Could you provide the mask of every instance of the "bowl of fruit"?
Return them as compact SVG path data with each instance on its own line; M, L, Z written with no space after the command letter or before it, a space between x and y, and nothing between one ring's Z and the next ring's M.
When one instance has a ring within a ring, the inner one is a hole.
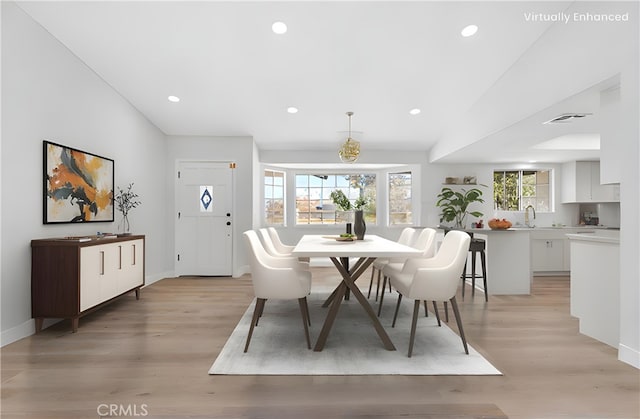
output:
M504 230L509 229L512 225L512 223L504 218L502 219L493 218L488 221L488 226L493 230Z
M342 233L344 234L340 234L336 239L338 241L353 241L357 240L357 238L355 234L347 233Z
M337 236L322 236L325 238L331 240L335 240L341 242L352 242L357 240L357 236L354 234L348 233L344 233Z

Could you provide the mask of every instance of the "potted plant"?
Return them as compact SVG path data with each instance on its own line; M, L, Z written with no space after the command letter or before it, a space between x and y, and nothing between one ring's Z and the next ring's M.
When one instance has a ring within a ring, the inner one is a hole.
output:
M340 211L354 211L354 221L353 230L359 240L362 240L366 231L366 225L363 213L364 211L370 203L370 198L366 196L362 195L355 200L353 204L351 202L342 190L335 190L331 192L330 196L334 204Z
M455 191L448 187L444 187L437 196L438 200L436 206L441 208L440 218L440 222L454 222L454 228L465 228L465 219L468 213L475 217L481 217L484 213L477 211L468 211L469 205L475 202L483 203L482 192L479 188L473 188L468 190L462 189Z
M122 213L121 227L122 235L129 235L130 226L128 218L128 214L130 210L136 207L142 203L136 199L140 197L132 191L133 183L130 183L125 191L118 186L118 191L114 199L118 210Z

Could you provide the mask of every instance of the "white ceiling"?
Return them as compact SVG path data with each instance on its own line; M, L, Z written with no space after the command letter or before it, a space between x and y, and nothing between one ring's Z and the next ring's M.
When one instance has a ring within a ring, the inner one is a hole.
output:
M528 53L553 31L568 31L558 23L525 21L526 13L557 14L575 6L575 2L418 2L243 2L239 1L161 2L60 2L18 2L20 7L67 47L167 135L226 136L252 136L261 150L335 150L348 128L347 111L354 111L353 130L360 132L363 149L428 150L439 141L446 142L449 134L464 126L475 108L484 103ZM504 122L496 118L491 136L479 130L468 136L467 143L440 160L449 162L516 160L562 161L572 159L557 151L534 149L533 145L560 135L597 133L598 87L584 86L580 94L539 107L532 100L529 110L523 105L522 115ZM577 111L594 113L594 117L552 132L544 132L541 123L559 113ZM515 136L520 139L497 156L491 147ZM461 29L472 22L480 27L476 37L460 37ZM288 26L288 33L278 36L270 30L274 21L284 21ZM530 91L536 92L535 83L545 84L545 80L526 80ZM178 104L166 100L170 94L182 98ZM294 116L285 111L291 105L300 109ZM411 108L423 110L418 116L408 115Z

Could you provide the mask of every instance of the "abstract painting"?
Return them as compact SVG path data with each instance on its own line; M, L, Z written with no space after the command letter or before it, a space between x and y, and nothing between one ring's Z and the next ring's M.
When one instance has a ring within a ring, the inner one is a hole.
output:
M114 160L44 140L43 145L44 153L44 197L43 220L44 224L59 223L110 222L114 221L114 207L113 203L114 187Z

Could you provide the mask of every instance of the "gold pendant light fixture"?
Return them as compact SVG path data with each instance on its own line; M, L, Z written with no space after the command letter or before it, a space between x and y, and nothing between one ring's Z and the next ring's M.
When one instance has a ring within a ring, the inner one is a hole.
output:
M347 112L346 114L349 119L349 132L348 137L342 145L339 150L339 155L342 162L347 163L352 163L356 162L359 156L360 152L360 143L352 138L351 137L351 119L353 115L353 112Z

